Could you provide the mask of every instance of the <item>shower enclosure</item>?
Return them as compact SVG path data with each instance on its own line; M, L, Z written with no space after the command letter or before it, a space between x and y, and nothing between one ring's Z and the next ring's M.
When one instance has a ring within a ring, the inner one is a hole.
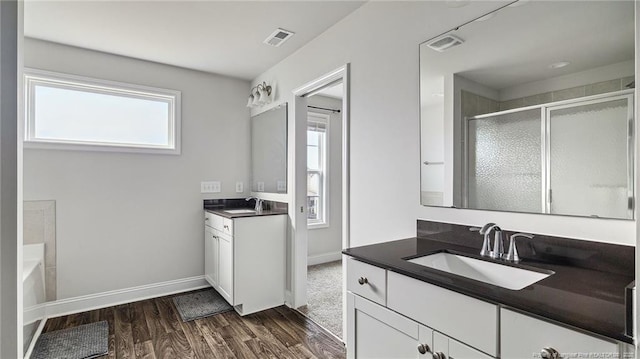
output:
M591 96L469 117L464 119L463 206L468 208L629 219L633 219L633 165L634 147L633 90L624 90L601 95Z

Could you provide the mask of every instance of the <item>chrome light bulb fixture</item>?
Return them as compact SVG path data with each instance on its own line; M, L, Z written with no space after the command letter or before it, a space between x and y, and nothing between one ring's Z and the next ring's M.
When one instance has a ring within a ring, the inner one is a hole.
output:
M262 82L264 83L259 84L251 89L247 104L247 107L251 108L265 105L273 101L272 95L273 91L272 86L266 84L266 82Z

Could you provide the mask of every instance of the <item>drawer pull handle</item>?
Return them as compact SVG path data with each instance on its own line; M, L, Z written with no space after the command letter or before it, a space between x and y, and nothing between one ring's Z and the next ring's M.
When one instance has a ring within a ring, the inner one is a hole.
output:
M368 279L365 277L361 277L358 279L358 283L361 285L363 285L368 283Z
M435 352L432 354L432 358L435 359L447 359L446 355L442 352Z
M546 347L541 350L541 358L546 359L559 359L560 357L560 355L558 351L553 348L549 347Z
M425 353L430 352L430 349L428 345L426 344L420 344L419 346L418 344L417 350L418 350L420 354L427 354Z
M226 229L229 229L229 226L227 225L222 226Z

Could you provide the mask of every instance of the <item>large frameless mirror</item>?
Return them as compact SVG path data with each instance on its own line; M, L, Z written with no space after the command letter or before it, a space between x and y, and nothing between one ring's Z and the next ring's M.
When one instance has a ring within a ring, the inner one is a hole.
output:
M280 193L287 193L287 103L261 113L251 118L251 192L257 192Z
M634 3L629 1L560 1L548 2L518 1L488 14L420 45L421 155L421 204L434 206L626 219L633 219L634 193L634 112L635 72Z

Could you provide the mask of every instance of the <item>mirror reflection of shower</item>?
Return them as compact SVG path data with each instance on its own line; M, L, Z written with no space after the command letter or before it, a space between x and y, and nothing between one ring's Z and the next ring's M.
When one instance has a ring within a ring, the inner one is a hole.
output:
M517 212L625 219L632 219L635 199L634 163L633 96L635 89L635 16L634 2L554 1L530 1L517 6L506 6L432 39L426 39L420 46L420 51L421 205Z
M632 171L634 159L633 112L633 90L622 90L601 95L590 96L469 117L465 118L465 147L463 193L464 206L479 209L558 214L633 219L633 207L630 200L633 196L633 180ZM463 98L474 95L463 92Z

